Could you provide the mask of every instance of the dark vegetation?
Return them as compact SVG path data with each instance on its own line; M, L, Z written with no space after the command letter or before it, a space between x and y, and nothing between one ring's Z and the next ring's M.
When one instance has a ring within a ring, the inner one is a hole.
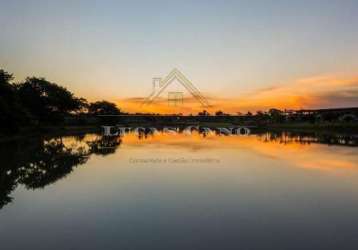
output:
M19 132L22 127L36 127L56 125L85 125L97 122L96 115L115 115L120 114L120 109L113 103L105 101L99 101L92 103L88 103L86 99L78 97L65 88L54 83L50 82L43 78L31 77L26 78L23 82L13 83L13 75L5 71L0 69L0 132L5 133L14 133Z
M43 78L29 77L22 82L14 83L12 74L0 69L0 134L6 135L19 133L28 128L34 129L47 127L92 126L115 124L167 124L171 123L194 124L200 123L221 124L249 125L261 127L282 127L287 129L298 128L323 128L358 129L358 108L319 109L315 110L287 110L271 109L267 111L258 111L254 114L250 112L243 114L231 115L220 110L212 114L204 110L195 115L185 115L180 114L166 115L137 113L133 114L124 113L113 103L106 101L97 101L90 104L85 98L77 97L65 88L55 83L50 82ZM112 117L107 115L118 115L123 113L123 117Z
M357 132L358 128L358 108L339 108L335 109L300 110L285 110L271 109L267 112L261 111L257 111L254 115L250 112L243 114L231 115L218 110L213 116L206 110L200 112L196 115L186 115L176 114L170 115L140 114L124 116L120 119L121 124L129 124L136 125L141 124L164 125L172 124L179 125L199 125L211 127L214 126L220 126L241 125L254 127L261 129L309 130L339 130L347 132Z

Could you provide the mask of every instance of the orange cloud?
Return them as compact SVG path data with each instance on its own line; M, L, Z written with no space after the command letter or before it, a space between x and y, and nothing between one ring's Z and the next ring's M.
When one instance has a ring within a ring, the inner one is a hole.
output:
M283 84L255 90L248 94L239 96L235 98L209 97L209 101L212 107L207 109L209 112L213 113L218 110L234 114L238 112L242 112L262 110L266 110L270 108L289 109L314 108L344 107L349 106L358 106L358 76L327 75L316 76L299 79L291 83ZM144 98L130 98L118 100L118 104L124 111L133 112L171 113L195 114L204 109L193 97L188 97L184 99L185 105L178 107L169 106L165 98L160 98L153 104L149 106L140 106Z

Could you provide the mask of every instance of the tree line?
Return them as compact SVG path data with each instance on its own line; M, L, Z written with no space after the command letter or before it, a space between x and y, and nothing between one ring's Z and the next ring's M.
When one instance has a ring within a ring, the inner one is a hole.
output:
M23 126L27 127L56 124L62 124L67 117L83 115L116 115L121 113L120 109L113 103L106 101L98 101L90 103L85 99L81 97L77 97L70 91L64 87L40 77L28 77L23 81L17 83L13 82L14 78L12 74L0 68L0 132L16 132Z
M123 114L116 104L106 101L88 102L86 99L76 96L70 91L64 87L40 77L28 77L21 82L13 82L14 78L12 74L0 68L0 134L6 134L21 131L21 127L38 127L56 125L79 125L96 124L101 122L111 123L117 119L110 117L101 117L100 120L98 115L114 115ZM248 112L245 114L238 113L236 118L218 109L212 116L208 111L204 110L195 115L189 115L196 121L231 121L235 118L244 121L253 121L258 124L297 123L315 123L358 122L358 108L317 110L295 111L280 110L272 108L266 112L259 111L255 114ZM142 115L150 117L159 116L159 114L144 114L138 113L135 115ZM182 116L182 114L175 114L173 118L176 122L177 116ZM168 118L160 118L164 120Z

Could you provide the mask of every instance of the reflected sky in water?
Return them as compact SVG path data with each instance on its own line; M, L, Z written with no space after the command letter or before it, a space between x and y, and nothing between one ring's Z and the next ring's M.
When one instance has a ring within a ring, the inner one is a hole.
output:
M219 136L212 134L206 135L195 133L191 135L158 133L137 135L129 133L123 137L104 138L100 135L92 134L73 136L31 138L0 144L1 165L0 214L0 249L356 249L358 226L358 156L357 137L351 136L281 133L264 133L247 136Z

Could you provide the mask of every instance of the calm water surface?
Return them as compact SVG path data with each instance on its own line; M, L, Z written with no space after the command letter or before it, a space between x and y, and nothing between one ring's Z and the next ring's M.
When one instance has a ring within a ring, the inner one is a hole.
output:
M265 133L260 135L234 136L168 134L140 135L129 134L122 137L108 139L95 134L72 136L31 138L0 144L0 249L207 249L358 249L358 156L357 137L351 136L346 137L329 135L317 136L310 134Z

